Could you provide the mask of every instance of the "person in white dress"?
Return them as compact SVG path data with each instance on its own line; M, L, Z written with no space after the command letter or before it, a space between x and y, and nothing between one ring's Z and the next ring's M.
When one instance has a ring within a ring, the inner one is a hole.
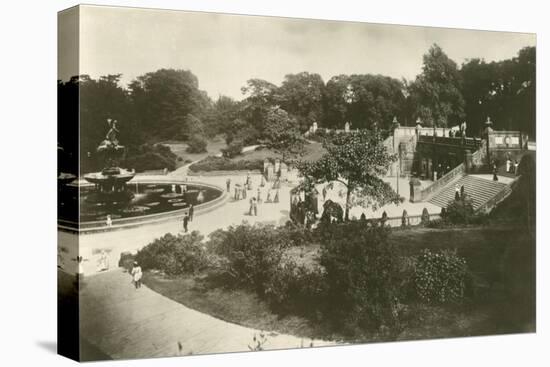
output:
M134 262L133 267L131 271L131 276L132 274L134 284L136 289L140 288L141 286L142 270L138 263L136 262Z

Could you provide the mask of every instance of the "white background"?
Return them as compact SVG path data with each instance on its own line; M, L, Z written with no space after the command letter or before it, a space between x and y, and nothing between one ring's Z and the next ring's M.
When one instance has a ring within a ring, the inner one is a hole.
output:
M56 12L77 3L61 0L29 1L3 1L0 13L0 215L0 363L4 366L22 365L51 366L66 366L74 363L55 354L56 327L56 95ZM548 134L550 96L547 85L550 66L550 19L544 1L436 1L316 1L281 0L273 1L170 1L94 1L98 4L120 5L326 19L528 32L537 32L538 99L538 193L539 223L537 263L538 274L537 291L538 299L537 334L513 336L482 337L432 341L377 344L358 346L277 352L246 353L120 362L105 362L104 366L208 366L212 365L249 366L313 365L328 366L338 365L475 366L479 365L516 366L522 365L535 366L549 365L549 349L548 247L543 206L548 206L548 175L545 171L547 153L545 144Z

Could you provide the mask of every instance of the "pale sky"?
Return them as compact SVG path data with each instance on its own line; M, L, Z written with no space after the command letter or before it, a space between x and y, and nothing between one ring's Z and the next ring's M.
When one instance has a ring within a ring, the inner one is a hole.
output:
M482 58L487 61L500 60L513 57L522 47L535 45L535 34L529 34L386 25L350 22L215 14L160 10L90 6L81 7L80 31L80 72L96 78L102 75L122 73L122 83L125 85L139 75L162 68L189 69L199 78L199 88L206 91L212 99L222 94L238 99L243 98L240 89L250 78L262 78L280 86L285 74L306 71L320 74L326 83L332 76L343 74L379 74L411 80L421 71L422 56L433 43L438 43L447 55L459 64L470 58ZM67 71L60 70L60 79L68 79Z

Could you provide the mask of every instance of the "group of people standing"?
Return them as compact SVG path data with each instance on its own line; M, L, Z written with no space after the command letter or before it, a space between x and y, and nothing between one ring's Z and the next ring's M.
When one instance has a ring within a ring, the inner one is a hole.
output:
M266 182L264 177L262 174L260 183L257 189L256 196L250 197L249 201L250 205L248 215L253 216L257 216L258 212L258 205L262 203L279 203L279 191L280 183L278 179L272 187L276 190L274 198L272 200L270 188L267 191L267 196L264 202L262 195L262 188L266 186ZM249 173L242 184L234 184L234 200L237 201L244 199L246 199L249 195L248 191L253 191L252 179ZM231 178L227 178L226 183L226 189L229 194L231 191L231 186L232 182Z

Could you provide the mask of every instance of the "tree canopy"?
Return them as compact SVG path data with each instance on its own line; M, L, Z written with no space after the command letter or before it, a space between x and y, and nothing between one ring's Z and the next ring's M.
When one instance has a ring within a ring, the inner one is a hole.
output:
M345 220L349 219L349 210L356 205L377 207L390 203L398 203L402 200L394 191L391 186L380 178L385 175L390 164L397 160L396 156L388 153L386 148L382 143L382 137L378 129L372 130L360 130L356 132L336 134L322 143L327 152L317 162L303 161L298 163L298 169L305 178L306 185L335 182L339 182L346 187L346 197Z
M409 89L409 104L414 115L421 120L423 125L430 126L444 127L457 125L464 119L464 99L461 92L461 77L456 63L448 57L438 45L435 43L423 57L423 62L422 73L417 76L415 81L410 84Z

